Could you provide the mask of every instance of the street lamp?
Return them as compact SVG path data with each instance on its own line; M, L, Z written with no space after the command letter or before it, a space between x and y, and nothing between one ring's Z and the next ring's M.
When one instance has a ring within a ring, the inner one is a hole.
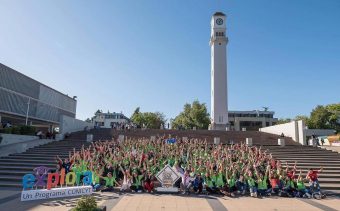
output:
M30 105L30 98L28 98L27 106L26 117L26 127L28 123L28 117Z

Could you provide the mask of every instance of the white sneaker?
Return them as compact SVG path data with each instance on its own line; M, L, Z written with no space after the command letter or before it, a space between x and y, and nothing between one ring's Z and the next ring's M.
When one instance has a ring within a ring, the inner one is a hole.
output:
M141 193L142 191L143 190L138 190L138 193Z
M254 193L250 193L250 196L253 197L254 195Z

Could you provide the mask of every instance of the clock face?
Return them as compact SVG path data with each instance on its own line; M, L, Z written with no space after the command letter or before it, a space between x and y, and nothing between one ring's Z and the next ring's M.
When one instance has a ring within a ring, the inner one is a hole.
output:
M222 25L223 23L223 19L222 18L218 18L217 20L216 18L216 24L218 25Z

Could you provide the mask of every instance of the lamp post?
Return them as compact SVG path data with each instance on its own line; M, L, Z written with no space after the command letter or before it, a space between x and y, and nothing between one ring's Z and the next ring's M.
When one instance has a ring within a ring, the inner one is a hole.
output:
M29 97L27 104L26 118L26 122L25 124L27 127L28 122L28 118L30 103L30 99Z

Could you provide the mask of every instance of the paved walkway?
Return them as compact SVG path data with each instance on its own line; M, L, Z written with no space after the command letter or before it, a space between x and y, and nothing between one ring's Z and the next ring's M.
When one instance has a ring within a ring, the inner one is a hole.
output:
M325 148L325 149L334 151L340 153L340 146L324 146L326 145L322 146L321 148Z
M102 194L96 193L92 195L96 198L98 205L105 205L108 211L144 211L148 210L153 211L157 210L168 211L195 211L199 210L206 211L214 210L223 211L229 210L270 211L288 211L292 210L311 211L323 210L334 211L340 210L340 197L328 197L322 200L306 199L284 198L274 197L259 199L248 197L231 198L227 197L220 197L201 195L202 196L190 195L190 196L163 194L126 194L120 195L116 193L104 193ZM16 211L27 210L38 211L42 210L57 211L67 211L76 205L78 198L72 198L56 199L22 202L20 200L20 192L9 190L0 190L0 204L3 210L11 210Z

